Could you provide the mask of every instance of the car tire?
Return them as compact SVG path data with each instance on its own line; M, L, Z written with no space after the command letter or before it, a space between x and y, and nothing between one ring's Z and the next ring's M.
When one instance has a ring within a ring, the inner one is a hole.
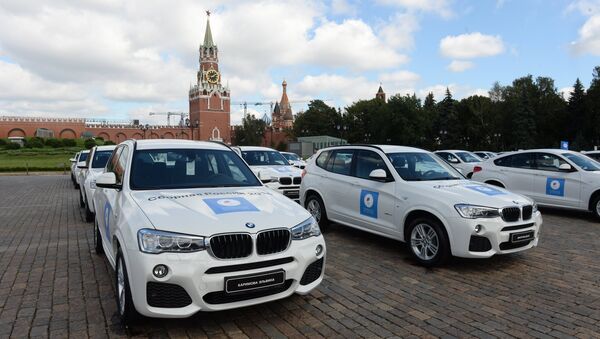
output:
M79 193L80 207L85 207L85 202L83 198L83 192L80 191Z
M322 200L319 195L313 193L308 196L305 203L305 207L317 221L321 229L324 230L328 227L329 223L325 206Z
M84 202L85 214L85 218L86 222L91 222L93 221L95 216L93 212L89 209L89 204L87 203L87 199L85 199Z
M592 202L591 206L591 210L594 214L596 217L596 218L600 220L600 195L597 195Z
M128 326L138 320L141 317L135 308L132 297L129 283L127 269L121 249L119 248L117 253L115 269L115 285L117 309L122 325Z
M412 221L409 226L407 234L407 243L409 251L418 263L423 266L428 267L443 265L451 256L450 247L447 235L440 222L431 217L420 217Z
M98 221L94 218L94 245L95 253L98 255L102 255L104 252L102 238L102 236L99 230Z

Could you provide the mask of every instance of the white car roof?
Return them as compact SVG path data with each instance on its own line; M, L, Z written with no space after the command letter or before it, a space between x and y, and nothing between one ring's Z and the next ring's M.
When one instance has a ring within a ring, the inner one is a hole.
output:
M96 149L98 151L105 151L114 150L116 147L116 145L108 145L104 146L97 146Z
M392 145L363 145L359 144L355 145L350 144L344 145L329 147L321 149L322 150L338 149L351 148L355 148L359 147L367 149L372 148L370 149L378 148L385 153L406 152L418 152L429 153L429 151L418 148L406 146Z
M244 151L276 151L277 153L277 150L271 148L259 146L239 146L240 149Z
M174 149L178 148L195 149L207 149L226 150L230 150L227 146L217 143L213 142L195 141L190 140L168 139L149 139L145 140L136 140L136 147L138 150L157 149ZM132 141L126 141L129 142L134 142Z
M558 155L566 153L579 154L579 152L574 151L570 150L554 149L529 149L525 150L522 150L504 153L500 155L503 156L511 154L523 153L536 152L541 152L554 154Z
M89 150L84 150L80 151L80 153L88 153L91 151Z
M600 152L600 150L596 150L594 151L587 151L581 152L584 154L599 154Z
M451 152L449 153L464 152L473 153L473 152L465 150L438 150L433 153L442 152Z

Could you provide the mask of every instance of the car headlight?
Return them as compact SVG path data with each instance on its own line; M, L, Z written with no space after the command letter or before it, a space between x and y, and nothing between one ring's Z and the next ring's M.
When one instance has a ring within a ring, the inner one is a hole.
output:
M156 254L166 252L194 252L201 251L206 249L205 242L205 237L188 235L161 231L150 229L142 229L138 231L138 239L139 247L142 252Z
M299 224L291 229L292 236L292 240L302 240L311 237L315 236L319 236L321 233L319 226L316 220L311 216L310 218Z
M481 206L465 204L458 204L454 207L460 215L464 218L474 219L477 218L492 218L499 217L500 215L499 209L490 207Z

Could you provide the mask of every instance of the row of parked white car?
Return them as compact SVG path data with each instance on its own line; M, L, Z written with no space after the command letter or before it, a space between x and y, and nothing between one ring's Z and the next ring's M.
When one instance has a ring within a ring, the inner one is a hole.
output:
M339 146L320 150L306 162L303 169L293 166L280 152L264 147L230 147L219 143L176 140L128 140L116 146L99 146L74 158L73 179L79 189L87 220L94 220L94 247L98 254L104 253L116 273L117 309L125 323L141 315L156 317L187 317L199 311L221 310L257 304L286 297L294 293L305 294L318 286L323 279L326 249L321 230L331 221L405 242L416 261L425 266L440 265L452 256L480 258L530 249L538 244L542 218L534 195L514 193L508 181L503 179L470 180L435 154L421 149L397 146ZM571 167L571 173L586 171L577 160L561 155ZM488 160L472 175L476 179L488 170L485 164L506 158L509 154ZM572 189L561 181L562 191L551 179L549 188L567 194ZM559 163L558 169L564 174L567 168ZM533 164L537 166L537 156L532 156Z

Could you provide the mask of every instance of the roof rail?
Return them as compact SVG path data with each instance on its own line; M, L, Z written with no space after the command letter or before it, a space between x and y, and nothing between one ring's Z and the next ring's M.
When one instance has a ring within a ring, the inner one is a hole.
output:
M224 146L231 150L233 150L230 145L227 144L221 141L211 140L206 140L209 142L219 144Z
M346 147L351 146L349 147L356 146L365 147L369 147L377 149L381 151L383 151L380 146L369 144L346 144L342 145L336 145L324 147L325 148L331 148Z

